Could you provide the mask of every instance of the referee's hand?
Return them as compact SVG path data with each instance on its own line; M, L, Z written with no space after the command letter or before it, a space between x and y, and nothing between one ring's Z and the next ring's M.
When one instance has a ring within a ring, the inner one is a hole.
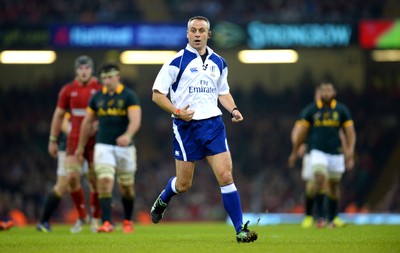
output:
M237 123L243 121L244 119L242 115L239 110L234 110L232 113L232 119L231 117L232 122Z
M179 115L179 119L181 119L187 122L192 120L195 112L194 110L189 110L190 105L189 104L187 105L183 108L181 110Z

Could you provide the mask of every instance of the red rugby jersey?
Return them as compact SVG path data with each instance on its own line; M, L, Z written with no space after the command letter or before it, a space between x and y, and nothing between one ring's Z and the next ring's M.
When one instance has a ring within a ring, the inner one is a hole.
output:
M102 87L96 78L92 78L90 82L85 85L76 80L70 83L63 86L59 93L57 107L61 108L70 112L71 114L71 131L68 138L79 138L80 125L86 113L86 108L88 104L89 100L94 93Z

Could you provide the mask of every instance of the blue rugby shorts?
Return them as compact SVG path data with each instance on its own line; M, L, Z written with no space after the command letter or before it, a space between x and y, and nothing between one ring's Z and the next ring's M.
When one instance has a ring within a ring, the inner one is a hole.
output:
M176 160L191 161L196 161L201 160L206 156L210 156L229 151L226 134L225 126L221 116L218 116L202 120L193 120L188 122L178 119L173 119L173 127L174 139L173 143L174 149L174 156Z

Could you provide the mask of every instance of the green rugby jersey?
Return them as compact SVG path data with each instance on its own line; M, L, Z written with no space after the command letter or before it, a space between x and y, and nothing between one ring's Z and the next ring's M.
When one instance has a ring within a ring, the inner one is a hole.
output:
M341 142L339 135L339 129L353 124L353 121L350 113L348 109L345 105L334 100L332 100L330 106L323 106L322 102L319 99L318 101L308 105L302 111L298 120L299 123L308 127L309 129L307 141L308 147L308 151L315 149L332 154L339 154L343 153Z
M121 84L120 84L113 95L109 94L105 86L94 94L89 101L88 110L93 112L97 117L99 121L98 130L96 136L96 143L100 143L113 145L117 145L116 142L117 137L118 137L126 132L129 123L128 110L140 107L140 102L135 92Z

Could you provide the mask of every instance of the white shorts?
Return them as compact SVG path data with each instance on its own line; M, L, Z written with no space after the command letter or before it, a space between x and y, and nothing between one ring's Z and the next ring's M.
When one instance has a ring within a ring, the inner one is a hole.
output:
M65 169L65 165L66 151L58 151L57 160L57 176L66 176L67 174Z
M301 177L304 181L308 181L312 179L313 177L313 171L311 166L310 165L310 155L311 154L307 153L303 155L302 164Z
M94 161L95 165L100 164L110 165L115 168L117 174L120 172L131 172L135 173L137 169L137 160L136 149L133 145L126 147L117 146L105 144L97 143L94 150Z
M65 167L66 151L58 151L57 164L57 176L67 176L67 171L66 173ZM81 174L87 174L89 170L89 168L87 160L85 160L82 167Z
M310 153L310 159L309 163L311 168L312 168L313 173L322 167L323 168L325 173L327 173L329 179L340 179L342 174L345 172L345 161L344 154L331 154L327 153L317 150L313 149Z

